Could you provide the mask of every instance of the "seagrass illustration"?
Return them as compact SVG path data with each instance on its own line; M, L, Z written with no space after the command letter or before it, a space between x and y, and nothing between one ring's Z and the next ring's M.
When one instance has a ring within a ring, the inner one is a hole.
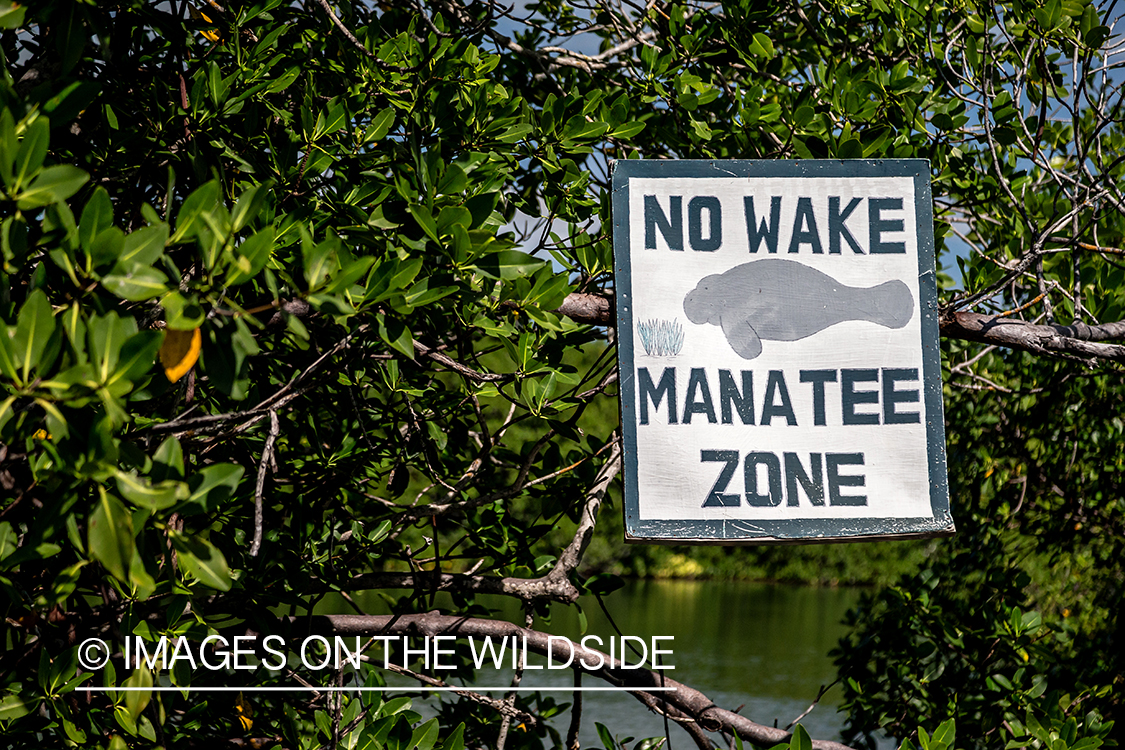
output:
M682 348L684 341L684 332L681 323L677 320L654 319L642 320L638 324L638 332L643 348L648 355L658 357L668 357L678 355Z

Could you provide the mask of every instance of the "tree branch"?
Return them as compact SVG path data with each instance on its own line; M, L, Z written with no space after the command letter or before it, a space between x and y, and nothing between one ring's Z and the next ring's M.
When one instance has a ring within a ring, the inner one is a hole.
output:
M944 337L974 341L1044 355L1068 355L1085 359L1125 362L1125 346L1115 344L1095 343L1110 338L1119 338L1125 335L1125 321L1092 326L1081 323L1070 326L1053 324L1039 325L1025 321L968 312L952 312L944 315L940 321L941 332Z
M621 469L621 450L620 443L615 435L611 438L613 447L606 463L601 467L594 484L588 492L575 535L571 542L561 553L555 566L545 578L560 580L569 580L569 574L576 569L592 537L601 503L605 500L609 485Z
M289 622L317 633L350 636L416 635L421 636L452 635L467 637L517 638L528 650L541 655L547 655L561 663L573 654L572 666L616 686L629 688L630 693L647 705L652 700L686 715L704 731L734 733L744 739L759 745L771 746L789 741L791 734L787 731L757 723L731 711L720 708L705 694L688 686L644 668L624 669L622 663L603 653L566 639L526 628L504 621L442 614L431 612L422 614L370 616L362 615L320 615L307 622L302 618L290 618ZM832 741L814 740L812 745L815 750L851 750L846 746ZM662 685L671 691L648 691ZM598 668L587 668L599 664Z
M434 349L414 340L414 348L421 354L445 366L451 370L475 382L498 382L515 379L513 374L481 373L458 362Z

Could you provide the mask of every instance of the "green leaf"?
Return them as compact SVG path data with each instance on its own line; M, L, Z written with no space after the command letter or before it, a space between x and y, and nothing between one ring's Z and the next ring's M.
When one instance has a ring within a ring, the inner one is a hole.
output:
M956 740L956 728L954 719L948 719L939 725L934 731L930 739L932 745L936 745L943 750L948 748L952 748Z
M489 192L474 196L466 200L464 205L470 212L472 216L472 224L469 228L474 229L479 227L490 218L500 197L499 192Z
M201 186L191 193L184 202L177 215L175 231L168 244L178 244L193 238L200 228L205 227L204 214L214 208L219 200L220 190L218 182L213 180Z
M693 132L700 140L710 140L712 136L712 132L708 124L701 120L696 120L692 119L690 124Z
M11 693L4 696L0 701L0 722L10 721L21 717L29 713L38 707L40 700L38 697ZM0 18L4 18L1 14Z
M2 0L0 3L0 29L15 29L23 25L26 8L10 0ZM13 717L4 717L0 707L0 720Z
M474 267L485 275L495 279L509 280L530 274L537 270L544 265L544 261L535 258L521 251L515 250L503 250L486 255L480 259Z
M598 121L588 121L584 115L579 114L570 118L564 127L562 134L563 140L589 140L600 136L606 132L609 127L607 123Z
M436 718L423 723L414 730L411 741L411 745L414 750L432 750L438 737L439 729Z
M1095 750L1104 744L1102 739L1093 737L1087 737L1079 740L1070 746L1068 750ZM1020 747L1024 747L1026 745L1020 745Z
M49 137L49 121L43 117L39 117L29 125L16 153L11 191L16 193L41 167L47 152Z
M228 566L223 554L209 542L197 536L189 536L181 532L169 530L171 540L178 553L177 557L179 566L184 573L192 576L205 585L223 591L228 591L232 583Z
M858 139L850 138L837 146L837 157L841 159L858 159L863 157L863 148L862 144Z
M388 537L392 528L390 520L384 519L374 531L367 537L372 544L378 544Z
M232 225L232 231L237 232L257 217L270 193L272 183L265 182L252 186L244 191L237 201L232 211L231 217Z
M165 439L158 448L153 457L153 464L152 479L158 482L168 479L183 479L185 467L182 447L177 437L173 435Z
M757 55L772 58L775 53L775 49L770 37L763 33L759 32L753 35L753 41L750 50Z
M16 136L16 128L12 109L6 107L0 107L0 179L7 190L11 193L13 184L13 167L16 153L19 149L20 143ZM10 218L3 223L10 225L12 221Z
M603 724L599 722L595 722L595 727L598 735L603 745L604 750L617 750L617 746L609 729Z
M437 189L439 194L449 195L462 193L468 185L468 178L463 168L456 164L449 164L446 168L441 180L438 184Z
M448 286L429 288L430 277L427 277L417 283L404 295L406 303L413 307L417 307L432 303L458 291L457 287Z
M113 225L101 231L92 241L87 251L94 267L101 267L116 263L117 259L124 250L125 233Z
M313 141L318 140L324 136L342 128L347 123L347 112L345 106L335 97L328 104L327 108L318 115L312 136Z
M87 362L86 351L86 333L87 327L80 306L77 302L71 305L59 316L66 336L75 353L80 364Z
M525 296L524 302L529 305L535 305L550 310L560 306L570 290L570 285L566 276L554 273L550 267L545 267L542 271L535 274L535 283L530 292Z
M71 247L67 246L53 248L48 251L48 255L55 264L66 273L72 284L76 287L81 287L82 285L77 276L76 269L77 271L76 261Z
M381 204L374 207L367 220L368 225L381 229L392 229L402 225L393 221L385 217L384 206Z
M162 255L169 236L169 226L162 222L155 225L142 228L130 234L125 238L123 251L118 259L115 271L121 271L137 265L151 265Z
M88 328L88 350L96 379L100 383L106 383L114 372L123 343L130 337L137 333L137 324L133 317L122 317L111 311L107 315L91 318Z
M17 397L13 395L9 397L2 402L0 402L0 428L2 428L12 416L12 407Z
M136 721L150 701L152 694L149 690L131 690L125 693L125 706L130 716ZM124 683L124 687L139 688L151 688L153 684L153 676L146 668L142 667L135 670Z
M7 190L11 190L13 179L12 169L15 157L19 147L19 143L16 137L15 123L11 109L6 107L0 107L0 179ZM1 4L6 0L0 0Z
M392 291L401 290L405 288L413 282L422 268L422 258L411 258L413 259L398 263L391 278L389 287Z
M282 91L292 84L302 71L301 66L293 66L269 84L265 90L267 93L276 93Z
M648 123L635 121L625 123L609 132L608 136L620 139L626 139L636 135L645 129Z
M495 139L502 143L514 143L527 134L533 131L533 125L526 123L521 123L507 128L504 133Z
M393 126L395 119L395 114L393 108L385 108L373 117L371 122L367 128L363 137L364 143L371 143L380 140L385 137Z
M167 480L153 484L147 477L140 477L133 473L127 473L117 469L115 473L117 489L124 498L135 505L152 510L160 510L168 508L185 499L190 495L187 483L171 480Z
M330 294L348 289L360 279L371 267L375 263L375 258L371 256L364 256L357 259L341 270L335 275L325 291Z
M420 227L428 237L436 242L439 241L439 237L435 221L429 210L423 205L412 203L408 207L408 212L413 216Z
M254 278L268 262L275 247L275 229L271 226L259 231L236 247L226 281L227 285L237 285Z
M164 273L150 266L135 265L127 274L115 273L103 277L102 284L107 290L117 296L130 301L143 301L163 294L168 291L168 278Z
M456 223L451 226L450 232L452 239L453 260L458 263L463 263L469 259L472 249L472 242L466 227Z
M48 340L55 328L51 307L44 292L40 289L36 289L30 294L19 312L17 324L11 339L11 353L24 383L29 381L31 372L41 367L40 359L46 349Z
M812 744L811 739L808 733L801 724L797 724L792 731L792 737L789 746L789 750L812 750Z
M441 210L436 222L436 229L438 233L442 235L449 234L453 226L459 225L465 229L468 229L472 222L472 215L467 209L461 206L447 206Z
M309 294L307 300L312 308L320 312L324 312L333 315L351 315L355 313L355 308L341 295L321 292Z
M414 358L413 340L410 329L401 321L394 317L378 315L378 329L381 339L391 347L411 359Z
M178 291L171 291L161 299L161 305L164 309L166 326L171 330L190 331L199 327L205 319L206 314L202 307L193 296L186 297Z
M211 464L191 476L187 481L191 493L188 499L188 504L198 504L198 510L209 512L221 506L237 487L245 469L239 465L228 463Z
M14 329L3 324L2 320L0 320L0 374L14 382L20 381L17 370L19 366L18 359L11 340Z
M128 580L127 575L135 549L131 516L119 499L105 492L103 488L99 487L99 501L88 523L87 547L92 557L100 562L110 573L123 582Z
M161 332L153 330L145 330L137 333L129 337L122 345L113 375L108 379L107 384L112 384L120 380L129 381L138 381L148 374L154 364L164 336Z
M314 291L320 288L324 283L328 276L338 269L339 265L337 254L340 245L338 237L331 237L304 252L304 271L309 290Z
M462 721L446 738L441 745L441 750L464 750L464 737L465 725Z
M10 523L5 521L0 523L0 561L12 554L16 549L18 541L17 535L14 531Z
M55 165L42 170L28 188L17 195L18 209L26 210L64 201L76 193L89 178L87 172L70 165Z

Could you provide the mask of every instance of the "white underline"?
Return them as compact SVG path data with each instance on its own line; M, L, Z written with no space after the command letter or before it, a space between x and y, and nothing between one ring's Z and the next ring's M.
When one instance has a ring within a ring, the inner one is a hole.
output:
M187 686L183 687L167 686L142 687L138 686L104 687L95 687L84 686L75 688L76 691L97 692L219 692L352 692L476 692L493 691L516 692L644 692L675 691L674 687L611 687L601 686L579 687L537 687L519 686L479 687L469 686L362 687L307 686L285 686L238 687L230 686Z

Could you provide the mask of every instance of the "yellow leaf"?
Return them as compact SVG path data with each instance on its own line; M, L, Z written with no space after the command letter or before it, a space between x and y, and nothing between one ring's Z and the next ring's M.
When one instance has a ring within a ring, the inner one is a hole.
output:
M243 729L248 731L252 728L254 711L251 703L243 697L242 693L238 693L235 702L235 710Z
M214 23L210 17L193 6L189 4L189 11L192 18L201 19L209 23ZM212 30L200 29L199 33L212 42L218 42L220 38L218 33Z
M166 375L170 382L175 383L189 371L197 361L201 347L201 333L199 327L190 331L166 330L164 341L161 346L159 353L161 363L164 367Z

